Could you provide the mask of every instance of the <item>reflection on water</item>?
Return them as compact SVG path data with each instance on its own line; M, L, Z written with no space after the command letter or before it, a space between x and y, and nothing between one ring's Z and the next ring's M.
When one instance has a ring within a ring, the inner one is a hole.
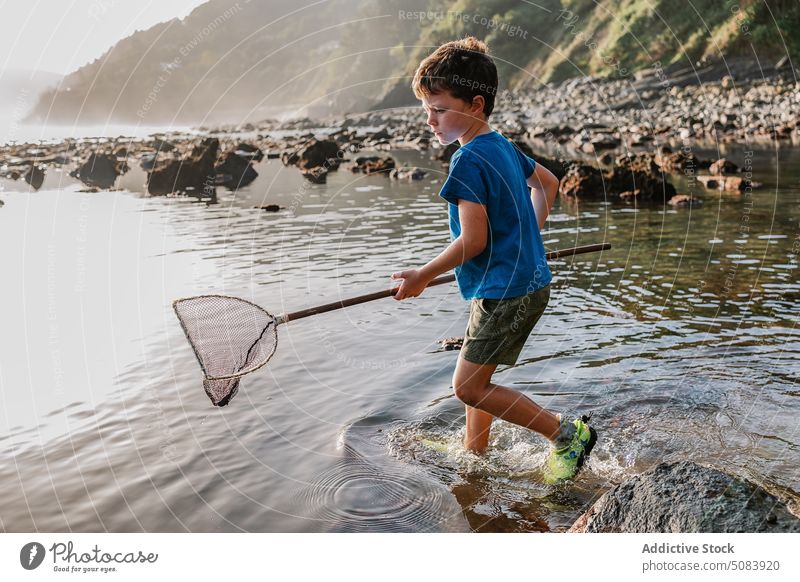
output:
M277 314L387 287L390 273L435 256L448 241L446 209L437 196L443 167L414 152L396 152L397 161L430 168L428 179L410 184L338 170L325 186L304 183L296 170L273 160L258 165L259 179L238 193L219 190L215 205L184 198L144 198L140 193L143 174L128 173L123 192L88 194L62 176L38 192L0 192L0 264L4 277L0 345L0 480L0 529L7 531L562 531L606 489L662 460L693 459L751 478L798 507L800 485L798 466L798 252L800 248L800 150L756 151L754 178L766 183L751 198L707 191L701 208L630 207L604 203L558 204L543 236L548 249L609 241L611 251L555 261L552 302L516 366L500 369L496 380L523 391L546 407L570 414L592 414L601 439L578 480L552 489L540 484L547 443L526 431L496 420L489 453L481 458L462 450L463 408L448 389L457 353L438 350L437 339L463 334L467 310L454 287L437 288L410 302L379 301L281 326L277 351L267 367L243 380L238 394L227 408L212 408L203 390L198 365L171 311L172 299L204 293L235 294ZM276 203L284 208L275 214L254 207ZM676 177L679 193L690 184Z

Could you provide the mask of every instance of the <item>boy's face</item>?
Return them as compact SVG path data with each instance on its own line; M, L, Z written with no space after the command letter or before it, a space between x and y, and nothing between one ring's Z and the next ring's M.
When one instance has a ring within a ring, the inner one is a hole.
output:
M427 115L426 123L429 125L441 144L445 145L455 142L472 126L478 121L484 120L482 98L477 98L470 104L463 100L452 96L448 91L422 98L422 106Z

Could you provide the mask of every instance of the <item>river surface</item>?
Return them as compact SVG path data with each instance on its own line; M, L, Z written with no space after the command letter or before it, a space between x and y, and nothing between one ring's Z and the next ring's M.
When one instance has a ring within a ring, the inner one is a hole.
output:
M531 432L495 420L488 454L479 457L462 449L464 409L449 387L458 352L440 349L439 339L463 335L469 309L452 284L434 288L410 301L381 300L280 326L278 349L268 365L243 379L238 395L224 408L214 408L203 391L201 370L170 307L175 299L209 292L245 298L276 314L388 288L392 271L421 265L448 244L446 207L437 195L445 168L413 150L392 152L397 160L430 169L426 180L407 184L339 169L324 185L311 185L277 159L258 163L259 179L235 194L219 188L215 205L185 197L146 197L141 193L144 175L137 167L119 180L123 191L88 193L65 173L50 170L42 190L24 193L18 183L0 183L0 298L0 531L215 531L564 531L602 492L663 460L693 459L759 482L800 514L800 386L800 301L800 150L758 147L750 158L743 147L729 145L721 152L739 164L752 163L754 179L765 183L749 197L708 191L680 176L672 177L679 191L697 195L706 202L700 208L634 207L611 202L557 203L543 235L548 250L610 241L612 250L551 262L554 278L551 302L516 366L499 368L494 381L516 388L553 411L591 415L601 437L587 466L574 481L557 487L543 486L540 473L548 443ZM254 208L265 203L284 206L277 214Z

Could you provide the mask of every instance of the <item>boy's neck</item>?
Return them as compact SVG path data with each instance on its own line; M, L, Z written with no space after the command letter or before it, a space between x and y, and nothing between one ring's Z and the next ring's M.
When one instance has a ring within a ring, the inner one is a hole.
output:
M479 135L489 133L493 131L491 127L489 126L488 121L482 120L484 121L478 121L469 128L458 140L461 146L463 146Z

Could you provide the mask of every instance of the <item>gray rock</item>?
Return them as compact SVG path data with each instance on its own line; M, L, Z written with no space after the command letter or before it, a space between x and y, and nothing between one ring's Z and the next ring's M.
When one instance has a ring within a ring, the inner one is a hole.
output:
M217 138L207 138L195 144L190 154L182 159L172 159L163 164L157 162L155 168L148 175L147 188L150 195L164 195L176 192L191 192L208 196L215 195L215 164L220 142Z
M562 196L580 199L586 198L593 199L603 199L606 194L603 172L599 169L589 165L576 162L569 165L565 174L560 181L560 187L559 191Z
M232 190L236 190L245 186L253 182L258 176L257 171L253 168L250 159L254 156L243 157L238 153L243 150L238 149L234 151L230 151L223 155L222 161L216 166L215 171L219 174L223 174L223 179L217 181Z
M628 201L638 200L645 201L666 201L677 193L651 155L643 154L637 156L621 155L617 157L610 171L605 171L590 165L582 164L578 162L570 164L560 183L560 195L580 199L620 199Z
M783 502L754 483L689 461L662 463L642 474L634 477L608 491L582 516L570 528L569 532L687 533L780 532L800 532L800 519L789 511Z
M682 194L678 194L669 199L668 203L674 207L694 207L701 206L703 203L702 199L700 199L694 196Z
M368 174L382 173L387 174L396 167L395 161L392 157L366 156L358 157L350 168L352 172L356 173L361 172Z
M302 170L309 170L316 167L323 167L328 170L332 159L337 159L339 148L338 144L333 140L320 140L312 139L298 154L296 165Z
M737 165L730 161L725 158L722 158L717 161L711 164L708 171L712 174L729 174L736 173L739 169Z
M421 180L426 176L427 172L417 167L405 167L399 168L395 168L390 173L391 179L410 181Z
M618 156L611 170L605 177L605 185L610 194L635 192L635 197L639 200L659 201L667 200L676 194L674 187L668 180L661 169L655 162L653 156L645 154L635 156L623 155Z
M695 178L707 188L731 192L742 192L748 189L757 189L763 186L762 182L748 180L739 176L715 175L700 175Z
M377 141L386 139L390 139L392 136L385 128L381 128L381 129L374 133L369 136L373 141Z
M116 156L111 154L92 152L84 163L71 173L70 175L80 180L88 186L97 187L103 189L112 188L117 177L127 169L127 165L123 162L118 161Z
M152 171L156 164L157 157L158 153L147 153L141 155L140 160L140 167L146 171Z
M439 340L439 343L444 351L449 351L460 350L463 345L464 337L450 337Z
M35 189L38 190L42 186L45 175L45 168L36 164L32 164L24 175L24 180Z
M155 137L150 145L154 149L158 152L169 152L174 150L177 148L172 143L168 142L157 137Z

